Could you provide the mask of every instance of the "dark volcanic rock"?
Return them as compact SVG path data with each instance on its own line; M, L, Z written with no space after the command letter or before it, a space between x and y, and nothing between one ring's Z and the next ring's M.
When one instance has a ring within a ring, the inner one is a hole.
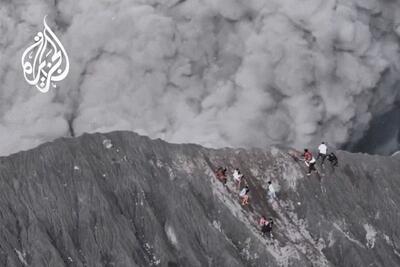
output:
M32 150L1 158L0 171L0 266L261 266L400 266L400 156L384 157L339 152L340 167L333 172L328 165L322 169L323 176L305 176L304 165L296 162L283 150L206 149L196 145L176 145L139 136L129 132L116 132L108 134L84 135L78 138L57 140ZM231 177L226 188L214 178L213 170L219 166L227 166L230 175L234 167L239 167L245 175L250 188L250 206L241 208ZM262 213L276 220L273 239L260 236L257 221ZM275 186L280 187L279 202L267 201L266 189L268 180L272 180ZM112 148L105 148L104 139L111 139Z

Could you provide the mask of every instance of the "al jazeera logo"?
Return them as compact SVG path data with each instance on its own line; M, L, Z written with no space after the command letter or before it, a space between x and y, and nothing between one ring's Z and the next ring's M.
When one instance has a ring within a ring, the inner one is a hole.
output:
M40 92L45 93L49 91L50 87L56 88L56 82L62 81L67 75L69 71L69 60L66 52L62 44L47 24L46 21L46 16L43 20L44 26L43 32L38 32L34 39L35 43L27 48L23 53L21 61L25 79L30 85L34 85Z

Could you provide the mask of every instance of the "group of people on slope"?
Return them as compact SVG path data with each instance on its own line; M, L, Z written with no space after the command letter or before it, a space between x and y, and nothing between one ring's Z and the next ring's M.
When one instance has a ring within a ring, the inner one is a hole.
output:
M236 168L233 173L233 179L236 185L236 189L239 190L239 198L241 202L241 206L242 204L244 206L249 204L249 192L250 190L247 184L242 188L241 187L242 184L244 180L244 176L240 171L238 168Z
M324 163L326 159L330 162L332 167L334 167L338 166L338 160L336 156L333 152L328 153L328 148L324 141L318 147L318 155L316 159L314 158L312 154L308 149L304 149L303 157L306 165L308 166L308 170L307 175L311 175L312 170L313 171L317 171L315 167L316 162L321 158L321 166L324 166Z
M304 149L303 157L306 165L308 166L308 170L307 175L311 175L311 171L317 171L315 167L316 162L321 158L321 165L323 166L326 159L330 162L332 167L338 166L338 160L336 156L333 152L328 153L328 148L324 141L318 146L318 155L316 159L308 149ZM242 206L245 206L249 204L249 194L250 190L245 180L245 178L238 168L236 168L232 175L236 188L239 192L239 199ZM267 235L271 236L272 227L274 223L272 217L267 220L265 216L261 216L259 223L263 236ZM215 174L218 180L220 180L225 186L228 180L227 175L227 168L220 167L216 170ZM277 198L275 189L271 181L268 181L268 198L274 200ZM245 183L243 187L241 186Z
M250 190L248 185L245 182L245 178L238 168L235 168L232 175L236 188L239 192L239 199L242 206L245 206L249 204L249 194ZM261 226L261 231L263 235L271 235L271 233L273 222L272 218L269 218L269 220L266 220L265 216L262 216L259 222L260 228ZM218 180L220 180L225 186L227 182L227 168L220 167L216 170L215 174ZM276 199L276 191L271 181L268 181L268 197L271 199ZM245 183L243 187L241 186Z
M239 190L239 197L241 201L241 204L244 206L249 204L249 192L250 190L247 184L241 189L241 185L244 179L243 175L238 168L236 168L233 173L233 178L235 182L237 190ZM268 181L268 195L270 199L276 199L276 192L273 186L271 181Z

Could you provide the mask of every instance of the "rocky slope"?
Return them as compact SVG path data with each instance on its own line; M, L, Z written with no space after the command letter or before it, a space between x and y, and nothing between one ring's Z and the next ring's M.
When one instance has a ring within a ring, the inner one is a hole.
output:
M78 138L60 139L28 151L1 158L0 169L0 266L7 266L400 266L400 156L386 157L338 152L340 167L333 172L328 166L321 170L323 175L306 176L303 164L297 162L282 149L275 148L262 150L224 149L218 150L208 149L195 145L177 145L142 137L130 132L114 132L109 134L86 134ZM250 207L241 207L232 180L225 186L215 179L213 171L218 166L226 166L230 174L234 167L239 167L246 176L250 189ZM276 222L273 239L262 237L256 224L261 214L274 218ZM277 202L268 201L265 190L270 179L279 190ZM108 138L113 146L104 142Z

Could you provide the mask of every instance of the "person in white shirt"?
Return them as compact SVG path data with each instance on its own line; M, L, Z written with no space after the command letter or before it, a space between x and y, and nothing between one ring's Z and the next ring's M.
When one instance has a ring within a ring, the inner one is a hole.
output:
M247 185L240 191L239 196L241 200L241 203L243 206L248 205L249 201L249 197L248 195L249 191L249 187Z
M239 169L235 169L233 174L233 178L236 184L238 190L239 188L240 190L241 181L243 177L244 176L240 173Z
M319 146L318 149L319 153L317 157L317 161L320 157L322 159L321 164L322 165L323 165L325 160L327 156L327 151L328 149L325 143L326 142L322 142Z
M316 160L311 154L311 159L309 161L305 161L306 165L308 166L308 170L307 175L310 176L312 171L316 171L317 173L316 167L315 169Z
M276 192L273 186L271 181L268 181L268 195L270 199L276 199Z

